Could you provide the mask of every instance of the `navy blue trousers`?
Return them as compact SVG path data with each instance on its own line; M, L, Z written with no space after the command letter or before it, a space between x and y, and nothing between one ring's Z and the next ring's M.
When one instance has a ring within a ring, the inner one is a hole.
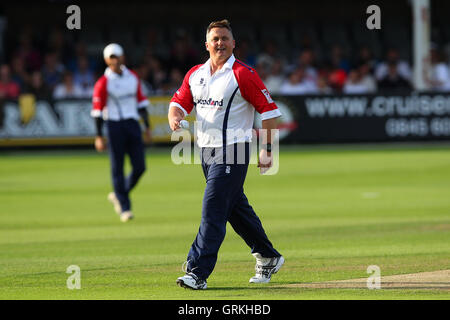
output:
M127 211L131 209L131 202L129 197L129 193L137 183L144 172L146 168L145 163L145 155L141 129L139 123L133 119L127 119L118 121L107 121L109 152L111 167L111 173L114 191L121 205L123 211ZM124 170L124 163L126 154L130 155L129 156L132 169L129 175L125 179Z
M217 259L217 255L226 233L226 225L228 221L238 235L239 234L250 248L252 253L259 253L264 257L277 257L281 254L274 249L263 228L260 220L249 203L244 193L243 187L249 163L249 144L245 143L245 148L237 148L238 144L230 145L227 149L234 148L234 163L228 163L230 159L225 160L222 148L202 148L202 166L206 181L206 187L203 198L202 217L198 233L192 245L187 258L187 271L192 272L202 279L207 279L214 269ZM237 161L238 150L246 149L245 161Z

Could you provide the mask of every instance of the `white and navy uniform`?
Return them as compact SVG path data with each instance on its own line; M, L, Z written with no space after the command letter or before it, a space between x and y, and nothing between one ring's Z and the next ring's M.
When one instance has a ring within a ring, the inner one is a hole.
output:
M171 99L170 106L180 108L187 116L195 107L197 122L197 143L201 149L203 171L206 179L206 187L203 200L202 217L200 228L188 254L187 271L195 274L201 279L206 280L213 270L217 259L217 254L225 235L227 220L251 249L252 253L258 253L267 258L280 256L267 237L260 220L249 204L243 190L244 183L248 167L254 115L255 110L260 113L263 120L279 117L281 113L255 70L241 62L232 55L220 70L211 75L209 59L205 64L195 66L187 73L181 86ZM245 162L238 161L242 153L244 153Z
M96 83L94 87L93 98L93 108L90 114L95 118L102 118L106 120L112 180L115 194L121 205L122 211L127 211L131 209L131 203L129 197L129 193L141 177L145 170L145 156L140 125L138 121L140 117L140 109L145 110L149 103L148 100L142 93L141 85L137 74L122 65L122 74L118 74L107 68L104 74ZM123 170L125 153L129 155L132 168L131 172L126 179Z
M186 75L181 87L172 98L170 105L180 108L186 115L196 108L197 121L201 125L197 132L197 142L200 147L221 147L225 144L241 143L251 141L255 109L261 116L262 120L279 117L281 114L263 83L255 71L238 60L232 55L220 70L211 76L209 59L205 64L195 66ZM244 131L241 135L235 137L235 131ZM228 129L228 134L224 134Z

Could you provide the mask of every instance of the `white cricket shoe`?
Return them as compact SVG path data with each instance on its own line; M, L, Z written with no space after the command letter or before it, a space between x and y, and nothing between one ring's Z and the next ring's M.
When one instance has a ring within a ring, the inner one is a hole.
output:
M256 267L255 265L256 274L248 281L251 283L266 283L270 282L272 274L277 273L280 268L281 268L285 261L283 256L268 258L264 258L260 253L255 253L251 254L256 258Z
M113 204L115 212L120 215L122 211L120 203L116 196L114 192L110 192L107 197L107 199Z
M207 288L207 284L206 280L199 279L195 274L191 273L185 273L187 274L177 279L176 283L181 287L197 290L203 290Z
M120 219L122 222L126 222L134 218L134 217L131 211L125 211L121 213L120 214Z

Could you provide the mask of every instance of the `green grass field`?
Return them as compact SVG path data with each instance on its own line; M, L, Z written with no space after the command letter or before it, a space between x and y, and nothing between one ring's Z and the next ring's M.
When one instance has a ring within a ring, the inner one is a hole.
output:
M208 280L208 291L193 291L180 288L174 284L199 226L204 183L200 165L177 166L171 163L169 149L149 149L147 156L148 170L132 194L135 220L125 224L120 222L106 196L111 189L108 157L91 151L1 152L0 157L0 299L450 299L450 291L439 289L315 289L294 287L289 284L369 277L366 270L369 265L379 265L382 276L450 269L450 146L445 144L440 145L308 147L282 147L279 174L272 176L260 176L255 165L250 167L244 190L274 245L287 258L284 266L267 285L250 285L247 280L254 274L254 260L248 248L229 226L215 270ZM81 269L81 290L69 290L66 286L68 265L78 265Z

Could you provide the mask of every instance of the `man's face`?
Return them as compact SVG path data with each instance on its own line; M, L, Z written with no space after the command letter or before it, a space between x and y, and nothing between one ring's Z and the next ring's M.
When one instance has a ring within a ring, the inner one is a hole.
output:
M210 57L215 60L227 60L232 54L235 47L235 41L233 38L232 34L228 29L224 28L217 28L219 27L211 29L207 36L207 41L205 42L206 50L210 53Z
M397 62L399 57L399 55L397 51L395 50L390 50L388 53L387 58L388 62Z
M114 55L109 56L111 57L105 59L105 63L114 71L116 71L120 70L120 67L123 62L123 56L118 57Z
M9 82L10 74L9 67L6 65L2 65L0 69L0 77L1 81L5 82Z
M397 65L392 63L388 65L388 74L391 79L393 79L397 78L398 73L397 70Z

